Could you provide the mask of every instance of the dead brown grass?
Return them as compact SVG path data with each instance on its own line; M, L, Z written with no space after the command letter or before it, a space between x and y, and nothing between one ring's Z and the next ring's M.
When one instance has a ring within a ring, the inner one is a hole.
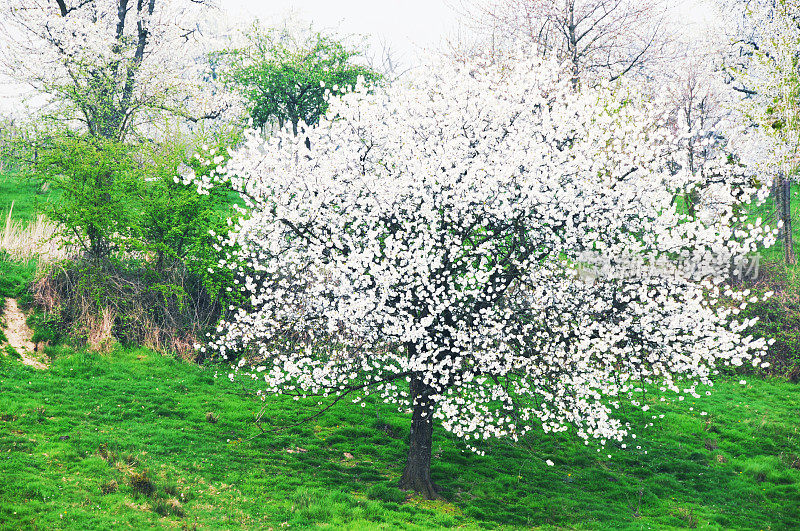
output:
M36 216L32 222L27 223L13 218L14 201L6 217L5 222L0 228L0 250L4 251L12 258L18 260L27 260L36 258L47 263L51 263L57 260L62 260L74 255L74 251L69 249L60 238L57 225L42 215Z
M34 303L54 324L62 335L73 337L95 350L108 351L118 342L139 344L156 351L174 353L187 360L195 360L197 338L220 317L220 307L201 288L191 282L185 270L177 269L154 272L139 265L115 267L70 261L52 264L37 277L31 288Z

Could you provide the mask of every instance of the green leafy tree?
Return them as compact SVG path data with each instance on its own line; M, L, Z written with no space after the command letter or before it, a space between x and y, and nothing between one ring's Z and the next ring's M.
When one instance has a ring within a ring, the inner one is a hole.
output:
M138 231L141 209L136 207L132 200L140 195L144 182L141 166L137 163L130 147L115 141L86 135L78 136L67 134L57 134L40 142L41 147L32 167L33 174L49 187L56 199L42 204L43 212L59 224L63 232L64 240L81 248L86 256L95 261L104 261L113 254L128 247Z
M360 76L368 83L380 80L380 75L369 68L354 62L363 55L358 49L349 47L339 40L319 32L311 32L308 36L300 38L292 37L286 30L264 29L255 24L246 35L247 45L216 55L223 64L223 77L230 86L241 93L250 104L250 114L256 127L275 122L280 128L289 122L296 136L300 122L313 126L327 109L326 91L339 91L355 85Z
M212 299L224 295L224 289L233 284L233 276L227 272L212 268L219 263L218 237L229 230L228 219L237 217L233 205L236 201L236 195L227 185L213 187L204 194L197 193L196 187L187 184L190 175L194 178L209 177L215 167L229 158L225 146L238 143L238 131L220 137L201 146L185 145L175 138L166 142L151 154L152 166L148 171L148 179L142 197L141 240L152 258L151 266L157 271L178 266L185 267L203 286Z
M39 156L26 168L51 189L49 200L40 206L43 212L59 224L62 242L79 251L73 260L46 269L40 282L46 284L48 295L33 299L43 310L53 337L76 337L100 348L103 336L186 354L193 351L192 345L208 327L212 326L233 302L240 303L238 293L231 290L235 280L233 271L212 269L221 259L217 237L230 229L228 219L236 216L232 191L224 185L201 195L193 180L206 177L229 156L223 147L237 140L229 136L204 141L200 139L168 138L159 143L130 144L57 130L49 138L38 138ZM104 326L103 319L112 323Z

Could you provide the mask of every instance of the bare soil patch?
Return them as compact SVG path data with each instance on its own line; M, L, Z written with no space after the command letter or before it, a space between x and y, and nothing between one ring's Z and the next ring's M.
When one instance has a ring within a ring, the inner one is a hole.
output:
M19 307L16 299L11 298L7 298L3 312L3 323L5 334L8 340L8 344L20 355L23 364L39 369L45 369L46 365L43 361L43 355L32 341L33 332L28 326L26 322L26 316Z

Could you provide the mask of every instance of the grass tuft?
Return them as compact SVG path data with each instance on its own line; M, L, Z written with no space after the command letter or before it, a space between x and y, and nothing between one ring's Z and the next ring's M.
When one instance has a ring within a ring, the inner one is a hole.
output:
M174 516L182 519L186 514L179 500L175 498L171 498L169 499L157 499L153 505L153 511L162 516Z
M134 493L146 496L151 497L155 494L156 488L155 484L149 476L148 471L144 470L139 472L135 471L131 472L129 478L130 485Z
M118 491L118 484L116 480L111 480L102 483L100 487L101 493L104 495L113 494Z

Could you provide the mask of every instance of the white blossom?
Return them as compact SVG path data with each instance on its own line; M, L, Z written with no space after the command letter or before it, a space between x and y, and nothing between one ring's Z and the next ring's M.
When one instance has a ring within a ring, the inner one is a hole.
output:
M770 242L773 233L758 223L744 229L735 217L742 193L723 193L713 216L690 216L678 210L674 198L696 184L690 171L670 172L675 140L660 109L640 100L624 86L575 91L569 76L556 64L520 62L498 68L438 64L392 85L368 91L362 86L330 100L328 115L304 139L284 130L267 139L253 132L217 179L229 179L247 206L224 243L230 254L218 267L234 268L250 304L219 326L211 347L222 356L249 359L268 393L351 399L368 390L387 402L429 408L445 429L468 440L507 436L518 438L536 427L554 433L573 427L582 438L602 444L632 434L631 425L613 414L625 401L647 411L641 399L645 387L694 396L720 364L757 363L766 343L746 334L750 321L738 321L720 302L721 292L739 293L727 283L731 265L743 261L755 246Z

